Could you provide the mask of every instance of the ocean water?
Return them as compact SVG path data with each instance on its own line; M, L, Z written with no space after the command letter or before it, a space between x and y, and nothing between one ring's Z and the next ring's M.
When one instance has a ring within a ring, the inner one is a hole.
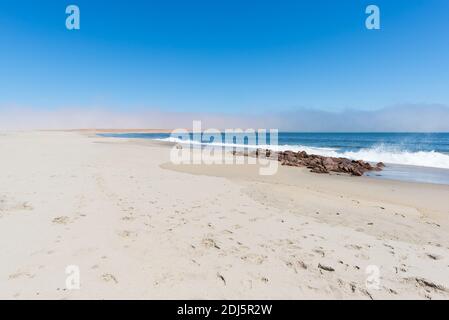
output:
M446 184L449 184L449 133L313 133L279 132L277 145L271 145L270 137L257 137L255 141L246 139L239 135L232 141L227 143L223 137L217 141L210 137L201 137L190 134L190 137L172 136L168 134L140 133L110 134L102 134L102 136L114 137L151 139L183 143L223 145L240 147L267 148L279 151L289 150L296 151L304 151L308 153L326 156L341 157L372 162L383 162L388 165L385 170L379 173L368 173L368 175L377 178Z

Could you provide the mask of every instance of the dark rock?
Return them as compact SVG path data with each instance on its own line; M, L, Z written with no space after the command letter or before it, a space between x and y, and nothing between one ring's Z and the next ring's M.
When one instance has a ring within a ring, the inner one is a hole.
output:
M260 157L265 153L266 158L279 161L281 165L297 167L307 167L311 172L323 174L333 172L349 174L355 176L361 176L370 171L381 171L385 166L381 161L374 166L369 163L362 160L352 160L345 158L328 157L310 154L308 154L304 151L296 152L291 151L275 152L268 149L256 149L255 151L247 152L249 151L239 152L233 151L232 155L240 155L250 157Z
M300 158L307 158L308 156L306 152L305 151L301 151L297 153L297 157Z
M311 172L318 173L329 173L329 172L325 167L321 166L315 166L317 167L313 167L311 170Z
M362 160L351 160L344 158L327 157L316 155L310 155L303 151L295 153L291 151L278 152L278 159L282 165L291 166L311 168L311 172L318 173L340 172L350 174L356 176L361 176L368 171L381 171L385 165L383 163L379 163L374 167L369 163Z
M386 165L382 162L378 162L380 163L377 163L375 167L372 169L375 171L381 171L385 166Z

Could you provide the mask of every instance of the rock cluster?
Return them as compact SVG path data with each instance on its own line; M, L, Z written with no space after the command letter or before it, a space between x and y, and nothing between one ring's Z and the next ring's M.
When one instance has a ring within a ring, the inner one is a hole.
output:
M362 176L365 172L372 171L380 171L386 166L381 162L380 162L373 166L373 165L362 160L352 160L345 158L329 157L317 155L309 154L303 151L297 152L290 151L274 152L267 149L257 149L256 151L250 152L233 152L234 155L253 156L257 157L262 156L271 159L280 161L282 165L301 167L306 167L312 170L310 172L321 173L325 173L334 172L345 173L356 176Z
M311 169L311 172L320 173L338 172L350 174L356 176L361 176L368 171L381 171L384 165L381 161L374 166L367 162L360 160L352 160L345 158L328 157L317 155L308 154L304 151L298 152L288 151L278 152L278 159L282 165L304 167Z

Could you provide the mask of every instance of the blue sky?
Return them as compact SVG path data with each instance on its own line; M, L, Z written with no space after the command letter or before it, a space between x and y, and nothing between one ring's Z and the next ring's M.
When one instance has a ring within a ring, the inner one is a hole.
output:
M399 104L434 104L449 105L449 0L343 1L322 0L314 1L240 1L234 0L194 1L110 1L76 0L70 1L0 0L0 109L19 107L45 111L58 110L62 108L85 109L100 107L116 112L133 112L141 110L158 110L174 112L218 112L222 113L292 111L302 107L330 111L339 111L347 109L372 110ZM65 28L65 7L70 4L79 5L81 12L81 31L70 31ZM365 9L368 4L377 4L381 10L381 31L365 29Z

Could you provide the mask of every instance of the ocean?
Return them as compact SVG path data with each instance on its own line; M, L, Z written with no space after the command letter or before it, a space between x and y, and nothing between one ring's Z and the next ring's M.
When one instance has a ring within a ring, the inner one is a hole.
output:
M356 160L363 160L371 162L384 162L387 166L384 171L366 174L375 178L388 179L445 184L449 184L449 133L315 133L279 132L277 146L271 146L269 137L263 144L257 142L248 144L248 140L242 140L245 146L252 147L268 148L280 151L288 150L297 151L305 151L311 154L336 157L344 157ZM169 134L149 133L124 133L122 134L101 134L101 136L112 137L153 139L162 141L185 142ZM191 133L190 138L194 144L202 144L227 145L220 141L215 141L207 139L195 139ZM235 138L234 143L238 142Z

